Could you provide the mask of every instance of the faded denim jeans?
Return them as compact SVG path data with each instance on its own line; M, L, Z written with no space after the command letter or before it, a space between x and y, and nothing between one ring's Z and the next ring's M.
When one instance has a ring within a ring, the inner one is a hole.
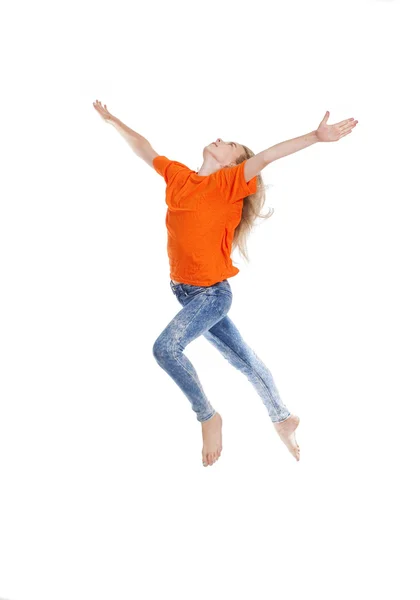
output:
M203 422L211 418L216 413L203 389L195 368L183 352L187 345L202 335L235 367L247 377L264 403L272 422L279 422L288 418L291 414L282 401L270 371L250 347L246 343L232 321L227 315L232 303L232 291L227 279L210 286L204 287L181 283L176 285L170 280L172 291L183 308L174 317L153 344L153 354L158 363L176 383L189 400L199 422Z

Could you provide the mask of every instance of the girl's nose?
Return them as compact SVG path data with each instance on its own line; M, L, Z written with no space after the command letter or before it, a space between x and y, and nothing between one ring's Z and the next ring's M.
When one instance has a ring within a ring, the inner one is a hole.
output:
M221 139L219 138L215 141L220 142L221 142Z

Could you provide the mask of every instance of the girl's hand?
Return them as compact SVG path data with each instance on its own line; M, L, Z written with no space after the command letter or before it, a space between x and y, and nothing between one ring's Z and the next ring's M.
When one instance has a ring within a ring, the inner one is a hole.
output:
M94 107L103 119L108 122L112 120L113 116L109 112L106 105L102 106L101 101L100 103L97 99L93 104Z
M315 133L317 137L318 141L327 142L336 141L340 139L351 132L358 122L352 118L344 120L336 124L332 125L327 125L327 121L330 115L328 110Z

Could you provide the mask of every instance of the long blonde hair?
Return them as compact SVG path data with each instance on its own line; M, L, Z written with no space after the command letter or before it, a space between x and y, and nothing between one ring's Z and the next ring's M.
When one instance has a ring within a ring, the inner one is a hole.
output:
M257 176L257 189L255 194L252 194L244 198L242 212L241 220L235 230L232 245L232 252L237 246L240 253L247 262L249 262L247 247L247 239L254 225L257 218L261 218L265 219L272 216L274 209L270 208L268 214L260 214L266 199L265 186L260 172ZM241 144L245 152L236 159L236 164L239 164L255 155L247 146Z

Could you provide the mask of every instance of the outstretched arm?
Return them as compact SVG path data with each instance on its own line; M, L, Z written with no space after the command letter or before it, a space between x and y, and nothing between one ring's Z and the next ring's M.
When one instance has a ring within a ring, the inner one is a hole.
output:
M97 100L93 104L94 107L103 119L107 122L112 124L119 133L120 133L130 146L134 152L148 164L153 168L153 159L159 155L151 146L148 140L127 126L109 112L106 106L102 107L102 104Z
M326 125L330 114L328 110L317 129L307 134L277 144L261 152L247 160L244 170L244 176L247 182L251 179L270 163L283 157L305 148L319 141L326 142L337 141L351 132L358 122L352 118L344 120L334 125Z

